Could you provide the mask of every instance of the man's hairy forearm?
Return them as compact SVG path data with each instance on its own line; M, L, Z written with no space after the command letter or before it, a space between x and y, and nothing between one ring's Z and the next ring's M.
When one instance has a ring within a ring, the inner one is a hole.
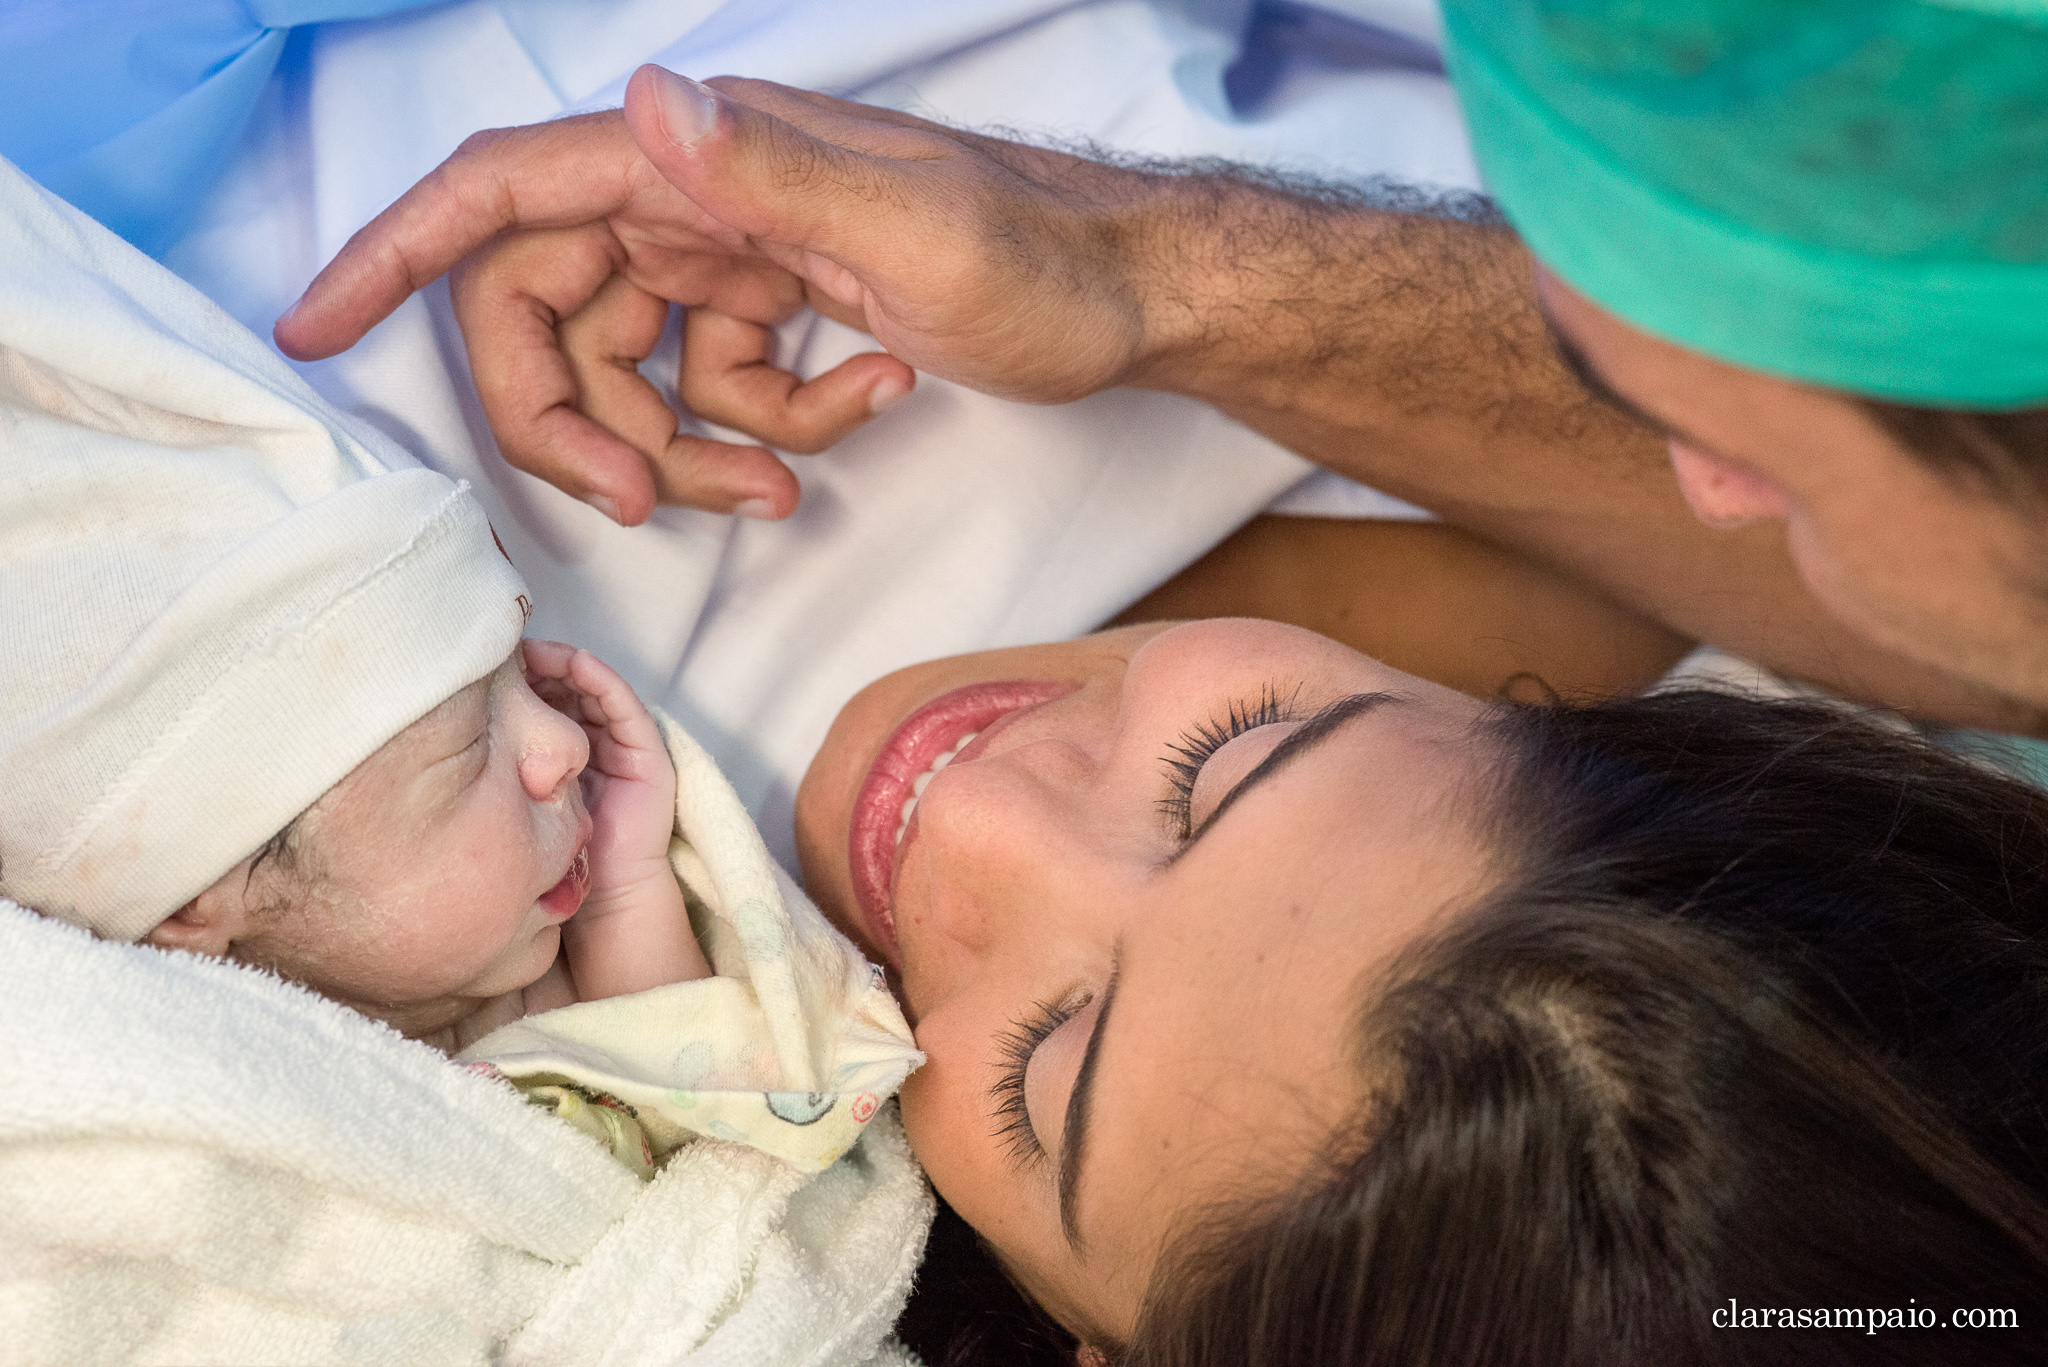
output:
M1558 358L1535 300L1530 261L1516 236L1466 200L1391 207L1384 186L1344 193L1198 167L1155 182L1157 197L1129 236L1145 269L1146 347L1128 382L1201 398L1319 464L1431 509L1450 521L1597 584L1616 600L1685 633L1836 691L1939 719L2032 732L2042 729L2038 712L1868 644L1836 622L1802 586L1776 523L1723 532L1700 525L1681 499L1661 438L1592 398Z
M1198 397L1259 426L1276 428L1320 462L1396 491L1491 507L1506 497L1538 507L1553 499L1525 475L1548 465L1608 473L1655 468L1663 458L1656 438L1592 400L1556 356L1533 295L1529 260L1518 239L1476 196L1429 197L1373 183L1354 191L1211 170L1172 178L1148 214L1150 239L1134 257L1145 264L1146 346L1129 383Z

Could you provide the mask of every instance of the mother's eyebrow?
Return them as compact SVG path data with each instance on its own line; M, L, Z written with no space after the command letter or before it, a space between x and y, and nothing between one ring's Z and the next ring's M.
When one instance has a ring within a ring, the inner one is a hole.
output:
M1183 845L1164 861L1161 867L1170 867L1185 855L1238 800L1293 761L1325 741L1342 725L1387 703L1410 701L1405 695L1381 691L1355 694L1338 700L1317 711L1292 734L1278 744L1262 761L1235 784Z
M1120 979L1123 945L1120 937L1112 947L1110 976L1073 1085L1062 1130L1057 1186L1062 1232L1070 1248L1078 1255L1084 1250L1077 1215L1077 1191L1098 1057Z

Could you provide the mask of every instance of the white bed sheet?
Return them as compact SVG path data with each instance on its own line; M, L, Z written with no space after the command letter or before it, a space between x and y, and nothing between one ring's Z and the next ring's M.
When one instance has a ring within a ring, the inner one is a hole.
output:
M913 397L824 455L795 461L805 494L797 515L772 526L670 508L630 531L499 461L476 403L444 287L414 298L351 353L301 369L327 397L383 428L439 470L474 482L507 549L537 593L531 632L589 646L698 735L726 768L780 858L793 865L790 817L795 784L838 708L863 684L903 664L951 653L1075 635L1113 615L1309 475L1310 466L1203 406L1171 396L1119 392L1060 407L1016 406L924 377ZM1392 63L1377 69L1294 62L1248 115L1230 110L1220 76L1235 54L1244 6L1191 0L726 0L467 0L389 19L297 31L236 158L167 262L260 334L349 235L479 128L527 123L615 103L632 68L649 59L696 76L737 71L979 125L999 124L1158 154L1210 154L1349 177L1377 173L1454 189L1478 184L1454 98L1442 76ZM783 329L786 360L808 375L873 344L845 327L806 316ZM1412 517L1407 505L1321 474L1286 505L1290 511ZM1427 0L1335 0L1325 7L1426 40L1435 21ZM647 368L658 384L673 376L675 329Z

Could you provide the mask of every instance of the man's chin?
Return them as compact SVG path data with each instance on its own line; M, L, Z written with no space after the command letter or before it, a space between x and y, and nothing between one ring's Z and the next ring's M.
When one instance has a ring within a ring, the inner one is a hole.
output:
M2048 709L2048 620L2031 629L2003 631L1973 630L1975 614L1968 612L1943 613L1936 604L1872 596L1864 583L1850 581L1829 563L1815 563L1795 550L1802 579L1831 616L1866 642L1967 685L1981 688L2027 708ZM1994 727L2022 725L2017 718L2001 722L1988 717L1977 724ZM2048 609L2038 609L2030 615L2048 618Z

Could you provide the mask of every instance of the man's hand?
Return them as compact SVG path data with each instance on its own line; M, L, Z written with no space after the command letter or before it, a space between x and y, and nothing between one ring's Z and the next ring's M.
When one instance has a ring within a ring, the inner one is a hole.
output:
M590 760L582 776L583 793L594 824L588 851L590 885L582 906L563 927L563 949L578 1000L594 1000L707 976L710 970L691 931L683 895L666 857L675 823L676 773L652 716L623 679L588 652L555 642L529 640L523 644L527 681L542 699L581 725L590 741Z
M1153 332L1140 282L1160 256L1159 178L952 130L922 120L757 81L718 78L713 89L647 66L632 78L624 111L478 135L352 239L275 329L281 349L307 360L347 348L412 292L458 264L452 291L486 414L507 460L636 525L657 500L780 518L795 506L796 481L768 451L678 435L674 416L633 368L654 347L672 301L690 308L679 389L693 413L791 451L819 451L911 388L914 366L992 393L1041 403L1073 399L1131 378ZM891 353L858 356L805 385L773 366L771 328L804 304L874 334Z
M804 386L736 385L705 402L725 371L745 368L736 333L766 360L767 330L803 307L803 284L697 209L640 155L619 113L474 135L453 157L354 236L274 329L281 350L303 360L343 351L416 291L475 253L453 281L453 296L487 417L506 459L631 526L645 520L656 501L784 517L796 504L796 479L768 450L678 434L675 416L632 368L655 344L673 301L710 320L692 329L681 386L710 416L790 449L812 449L868 417L878 400L906 392L914 378L907 367L882 354L856 357Z
M505 459L597 507L615 521L635 526L658 502L763 518L787 517L799 497L795 476L766 448L719 441L682 431L676 414L637 368L660 340L673 301L689 307L678 387L690 410L791 451L812 454L910 390L915 374L879 352L856 356L806 384L773 365L773 326L803 306L801 284L764 261L709 252L615 222L571 228L509 231L480 249L451 272L451 295L481 401Z

